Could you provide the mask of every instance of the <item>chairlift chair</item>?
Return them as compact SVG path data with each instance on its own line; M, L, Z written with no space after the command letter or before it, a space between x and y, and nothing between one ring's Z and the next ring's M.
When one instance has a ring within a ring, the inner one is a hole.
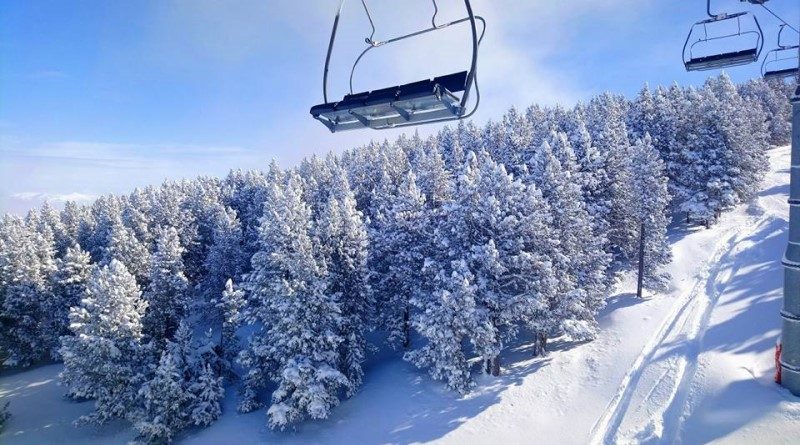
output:
M436 23L438 8L435 0L433 0L434 12L430 27L383 41L374 41L375 27L366 0L361 1L372 28L372 34L365 39L367 46L353 64L350 75L350 92L339 101L329 102L327 91L330 60L344 0L341 0L334 22L325 63L323 78L323 93L324 103L314 106L309 110L312 117L321 122L332 132L365 128L378 130L462 119L469 117L476 111L480 98L476 77L478 50L485 28L485 20L474 14L469 0L464 1L467 14L464 18L441 24ZM392 43L467 22L471 27L472 56L469 70L440 76L411 83L359 93L353 93L353 75L358 64L370 50ZM467 112L467 102L474 88L476 98L472 110ZM482 23L482 32L478 34L476 20Z
M798 52L800 45L786 45L782 44L781 37L784 30L787 25L781 24L778 35L778 46L767 53L761 67L762 76L767 80L774 79L784 79L790 77L796 77L800 71L800 57Z
M693 25L686 39L683 49L683 61L687 71L703 71L744 65L755 62L760 58L764 39L762 30L756 16L748 12L712 14L710 0L707 0L707 13L709 18L697 22ZM706 55L697 55L697 50L708 46L713 42L742 40L742 38L749 39L749 45L725 52L716 52ZM735 21L736 27L736 32L718 35L709 35L709 28L724 23L731 23ZM699 29L703 31L695 41L691 41L693 35L697 34ZM753 26L743 29L743 22L750 22Z

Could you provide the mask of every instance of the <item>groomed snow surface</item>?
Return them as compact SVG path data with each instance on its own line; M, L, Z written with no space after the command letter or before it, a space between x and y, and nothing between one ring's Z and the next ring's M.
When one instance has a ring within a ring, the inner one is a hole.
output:
M770 151L772 169L757 200L722 216L721 222L709 230L676 226L669 233L673 247L672 286L668 292L636 299L632 275L621 282L600 318L602 331L598 339L589 343L552 342L550 355L532 359L532 345L517 346L502 355L503 375L499 378L480 376L478 390L461 398L399 358L374 359L368 366L364 386L354 398L340 405L329 420L305 423L295 430L275 433L267 429L264 409L243 416L235 413L236 393L229 388L223 417L208 429L191 431L179 438L180 443L199 444L237 443L314 444L441 443L445 444L616 443L796 443L800 434L800 400L773 383L775 345L780 333L779 313L782 295L782 270L780 262L786 243L788 211L789 147ZM1 444L81 443L86 444L125 443L135 437L126 424L120 421L101 428L71 426L71 421L91 410L91 402L75 403L62 398L63 389L57 385L58 364L0 376L0 397L11 402L11 419L0 437Z

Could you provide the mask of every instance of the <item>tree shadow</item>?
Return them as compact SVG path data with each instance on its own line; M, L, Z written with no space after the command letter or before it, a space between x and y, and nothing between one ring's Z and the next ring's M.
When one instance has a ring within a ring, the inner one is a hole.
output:
M780 409L779 405L791 401L792 397L786 390L773 383L765 382L751 378L732 382L720 391L705 399L700 408L713 412L713 415L694 415L689 418L684 428L686 435L691 437L692 443L710 443L724 438L750 424L754 423L766 415ZM797 420L783 419L788 423ZM786 440L790 443L791 439L787 437Z
M121 420L112 421L102 426L75 427L72 423L81 416L90 413L95 405L93 401L77 402L63 396L65 388L58 385L58 374L63 366L56 364L30 368L25 372L4 373L0 387L0 396L3 402L9 401L11 417L0 435L0 443L58 443L70 441L74 443L125 443L135 437L128 422Z
M255 433L258 442L289 444L340 444L415 443L433 441L441 438L500 401L502 393L511 387L521 385L526 377L547 365L551 360L550 356L533 357L533 341L524 341L507 349L501 354L502 374L498 377L476 374L477 388L463 396L449 390L440 382L433 381L428 374L399 359L383 360L370 366L364 384L356 395L336 408L329 419L301 423L291 431L271 431L266 428L266 416L264 410L244 415L226 415L206 430L187 433L184 443L235 443L239 440L253 441ZM553 352L568 349L579 343L556 341L551 344ZM225 403L226 411L235 409L236 396L228 394Z

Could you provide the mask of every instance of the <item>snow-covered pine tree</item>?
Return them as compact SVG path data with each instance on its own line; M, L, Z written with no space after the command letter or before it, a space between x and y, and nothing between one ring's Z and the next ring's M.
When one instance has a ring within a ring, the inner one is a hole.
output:
M53 344L53 335L44 329L52 322L53 316L48 303L52 297L51 276L55 269L54 254L54 243L52 233L47 227L38 227L44 230L38 233L36 221L30 219L26 222L19 218L8 215L3 217L0 236L0 299L0 335L2 354L5 366L27 366L50 355Z
M380 325L387 331L387 341L393 348L408 347L410 340L410 331L409 320L410 312L409 301L419 287L422 279L421 273L425 257L426 240L433 235L429 232L425 206L425 198L417 187L415 174L410 170L398 190L391 207L381 209L373 222L370 238L370 255L369 262L371 285L377 300Z
M284 184L270 184L267 190L259 236L260 250L252 257L252 270L246 284L252 305L247 318L249 322L261 326L251 338L249 347L240 354L240 361L248 370L245 380L247 389L238 409L245 410L256 408L257 402L253 399L256 391L267 386L270 379L278 385L272 396L272 404L268 411L268 424L274 428L284 428L289 424L307 417L318 419L328 417L331 408L339 403L338 390L351 384L338 368L341 361L339 351L344 341L340 334L344 322L340 305L333 296L327 294L326 265L315 256L311 234L312 224L310 207L303 200L302 180L296 172L288 172Z
M70 247L76 244L80 245L87 250L88 243L91 238L90 234L93 229L94 221L91 215L89 208L79 205L72 201L67 201L65 204L60 216L66 235L70 241L66 247Z
M494 162L485 151L479 157L471 152L456 184L453 200L445 205L442 221L435 234L435 247L441 253L429 257L424 265L433 286L415 294L411 301L416 309L412 315L412 325L429 342L420 348L406 353L406 358L418 366L428 368L433 377L445 380L451 388L463 391L471 386L470 371L462 343L469 341L494 374L499 373L499 354L505 343L514 338L519 327L540 315L555 288L551 263L544 245L554 246L555 242L548 229L549 214L541 195L536 189L527 187L507 173L504 167ZM466 308L462 313L456 308Z
M548 337L556 328L575 340L592 339L598 330L594 315L603 307L607 291L606 271L610 261L609 255L602 251L602 247L594 237L591 219L583 203L580 185L573 179L578 174L571 146L565 134L552 132L550 138L551 142L545 141L530 161L530 180L540 189L551 210L553 227L559 246L549 255L553 259L558 285L558 293L548 302L554 314L551 320L557 324L545 327L538 333L540 337Z
M791 103L787 100L791 93L787 94L786 84L781 80L752 79L738 86L739 94L747 101L762 108L767 120L769 139L769 144L778 146L790 144L791 132Z
M630 138L635 140L644 138L645 134L652 133L656 124L656 117L655 98L646 82L635 99L630 104L627 115L627 126Z
M154 240L154 233L151 232L151 217L153 213L152 205L154 204L151 194L153 190L150 188L146 189L136 188L129 196L122 206L122 212L121 219L124 225L130 228L137 239L145 246L150 247Z
M497 126L501 128L500 134L496 137L500 140L488 144L487 150L498 153L492 157L498 162L504 164L509 171L518 176L522 175L522 168L525 163L525 157L531 153L528 150L536 136L534 133L534 123L527 118L512 107L503 117L502 122Z
M229 207L219 207L214 215L214 225L212 238L204 264L205 273L199 285L199 290L203 300L201 304L207 317L213 319L219 319L220 313L212 308L219 302L218 296L220 291L228 280L239 280L246 268L249 258L245 257L244 239L240 221L237 216L235 210Z
M258 171L231 170L223 183L224 194L228 195L227 205L236 211L237 217L241 223L243 240L243 257L249 259L258 248L258 235L259 219L262 215L263 211L262 207L264 200L267 185L270 181L269 177L279 176L279 170L274 160L270 165L267 175ZM245 268L249 268L249 264L245 264Z
M439 133L437 137L440 149L446 168L450 170L458 169L462 166L465 159L465 153L457 134L454 130L447 126L445 126Z
M86 288L86 284L91 274L92 268L91 258L88 252L82 250L79 244L66 249L64 256L56 260L56 270L53 275L53 298L48 302L51 323L45 330L59 337L70 334L69 325L69 309L79 305Z
M417 185L426 198L426 200L431 207L439 207L450 198L451 192L451 174L447 169L443 155L438 145L432 141L428 141L417 149L414 150L415 156L410 170L415 172ZM403 178L404 183L408 178Z
M173 348L168 347L163 351L153 378L142 385L138 394L142 401L143 407L134 426L140 438L149 443L171 443L176 433L186 427L190 421L190 409L194 396L186 390L184 376L173 355Z
M635 242L635 225L628 212L629 200L627 171L624 166L628 158L628 150L630 145L627 128L625 122L625 99L606 93L604 93L592 99L586 109L587 127L591 136L593 143L598 149L604 162L604 169L608 183L598 185L603 192L601 199L611 205L607 216L609 227L608 237L612 248L611 254L618 255L626 250L621 247ZM622 261L626 258L619 258L615 258Z
M172 337L186 311L188 295L188 281L184 273L184 267L182 256L184 250L180 243L178 232L174 227L168 227L157 230L155 251L151 257L149 273L149 284L144 294L145 298L148 302L148 310L144 319L145 334L157 342L161 342Z
M221 338L220 343L222 359L230 364L239 352L239 343L235 333L240 324L246 303L244 292L240 289L234 287L232 280L228 279L225 284L225 288L217 304L218 309L222 315Z
M123 263L128 271L136 278L138 283L144 285L148 283L148 266L150 262L150 253L146 246L137 239L132 230L123 224L119 216L115 216L108 229L108 237L102 248L102 254L100 264L107 265L115 259Z
M681 176L683 198L678 209L687 214L687 218L710 227L721 211L736 204L737 197L733 187L732 171L728 170L725 139L717 123L717 107L711 92L706 90L700 93L690 88L687 92L687 99L693 105L691 109L692 117L688 122L680 156L680 164L685 168Z
M222 413L221 401L224 396L224 389L222 380L209 363L204 363L200 369L195 371L198 374L189 389L193 397L191 416L191 420L194 425L204 427L210 425L219 418Z
M341 355L342 362L341 367L349 382L348 395L352 395L362 382L363 376L362 364L365 358L367 348L365 333L376 327L370 321L374 312L374 304L371 290L368 285L367 253L368 239L361 212L356 209L356 202L343 169L335 165L329 164L331 175L327 201L322 204L313 227L313 239L317 248L317 257L326 267L327 294L339 303L342 314L341 336L343 340Z
M640 222L640 226L644 231L644 270L643 283L646 288L662 290L668 285L669 275L659 269L671 261L671 249L667 240L667 226L669 221L667 210L670 200L667 185L668 180L664 163L653 145L649 134L645 134L644 139L639 140L632 146L628 167L630 171L632 198L632 211ZM639 245L637 251L628 253L628 258L637 258Z
M666 128L669 139L665 141L663 135L659 137L659 149L666 165L669 192L672 199L671 206L674 211L680 209L685 201L693 195L693 188L696 184L693 179L694 173L690 161L690 148L696 141L692 130L697 123L695 119L698 110L694 107L699 104L699 98L694 91L685 90L673 83L666 92L666 100L672 121L671 126Z
M589 215L596 245L604 252L611 252L613 249L608 238L610 227L609 215L612 209L608 194L602 187L610 182L605 166L604 157L594 145L585 123L582 107L576 107L567 114L562 128L575 155L577 167L577 172L571 176L580 186L584 205ZM609 273L606 281L610 282L613 277Z
M69 235L58 211L50 205L46 200L38 212L38 224L37 231L42 233L48 229L53 235L55 256L59 257L63 255L68 247L71 246L74 241Z
M198 426L207 426L214 422L221 414L221 401L224 396L224 389L217 365L218 359L210 341L198 344L193 338L189 325L183 320L179 325L172 340L166 342L153 377L143 385L138 393L143 407L134 426L142 438L150 442L170 442L179 431L191 424Z
M762 179L770 167L766 153L768 142L767 118L762 108L754 106L739 95L735 86L728 75L723 72L720 76L707 80L704 89L711 93L715 110L716 122L728 148L725 154L733 189L736 194L738 202L744 202L750 200L758 193Z
M474 122L470 121L460 120L456 128L456 134L458 138L460 146L464 153L468 153L471 151L476 153L484 149L482 130L476 126ZM463 165L463 161L461 165L454 166L454 170L461 168Z
M474 279L464 261L455 261L450 267L451 271L438 267L432 262L427 263L425 271L431 274L430 285L433 290L431 294L412 298L411 304L420 309L414 313L411 323L415 330L428 341L423 346L405 353L404 358L418 367L427 369L432 378L445 381L449 388L464 393L475 385L471 377L470 364L464 350L463 343L479 336L479 329L486 329L485 325L479 323L479 317L475 295Z
M67 386L69 395L81 399L95 399L95 412L81 418L82 422L103 423L113 418L127 417L133 413L139 387L145 381L144 368L148 362L146 347L142 343L142 320L148 303L141 298L141 293L135 279L120 261L112 260L110 264L93 271L80 304L70 310L70 329L74 335L61 337L61 355L64 361L64 368L60 375L62 383Z
M110 195L100 197L92 203L90 210L92 226L87 234L87 240L79 239L78 241L85 249L89 251L94 262L107 264L110 260L106 254L112 235L112 227L117 224L121 224L121 204L117 197Z

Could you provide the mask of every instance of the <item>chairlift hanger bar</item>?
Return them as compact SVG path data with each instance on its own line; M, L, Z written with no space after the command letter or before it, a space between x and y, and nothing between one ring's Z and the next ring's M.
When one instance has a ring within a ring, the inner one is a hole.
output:
M760 3L758 3L758 4L776 18L781 22L782 22L784 26L788 27L800 35L800 31L796 28L787 22L782 18L770 9L762 2Z
M781 36L783 31L786 27L793 28L785 23L780 25L780 27L778 35L778 49L793 49L797 48L797 45L789 44L791 45L784 45L780 42L782 42Z
M467 17L445 23L440 25L436 25L435 18L438 13L438 7L435 0L433 2L435 10L431 22L431 27L407 34L381 41L376 41L373 39L375 32L375 27L368 7L365 0L361 0L372 29L371 36L364 39L368 46L359 55L352 66L349 81L350 94L354 93L353 84L353 79L355 70L360 61L370 50L392 43L442 29L471 20L473 18L471 15ZM481 21L482 26L482 30L480 35L477 40L477 45L479 46L485 33L486 23L482 16L474 16L475 20ZM475 72L476 65L473 64L469 72ZM477 46L474 50L475 55L477 52Z

